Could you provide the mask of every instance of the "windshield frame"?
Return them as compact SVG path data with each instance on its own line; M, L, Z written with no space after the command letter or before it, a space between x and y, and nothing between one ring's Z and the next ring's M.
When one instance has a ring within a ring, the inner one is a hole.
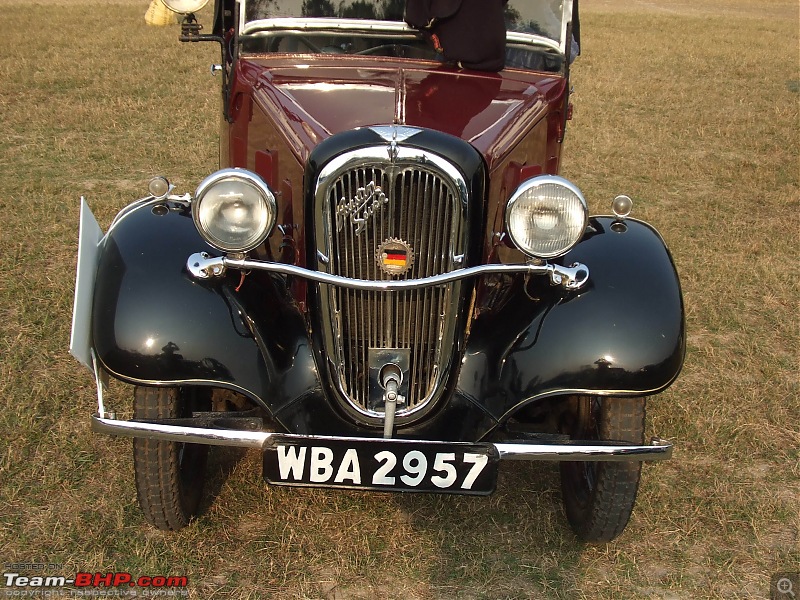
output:
M239 0L239 35L244 37L263 32L289 31L334 32L347 32L394 35L401 37L418 39L422 33L402 21L395 21L326 17L273 17L246 22L246 0ZM560 41L539 34L507 31L507 43L526 46L545 47L558 52L564 58L567 54L567 38L571 31L570 25L573 11L573 0L562 0L562 7Z

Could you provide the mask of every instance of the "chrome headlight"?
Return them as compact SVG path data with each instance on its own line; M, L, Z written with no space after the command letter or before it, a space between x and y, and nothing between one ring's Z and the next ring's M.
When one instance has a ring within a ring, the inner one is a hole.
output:
M196 12L203 8L207 4L208 0L164 0L164 4L171 10L180 14L186 14Z
M506 210L506 227L515 245L526 254L539 258L552 258L564 254L580 240L587 226L588 215L586 202L578 188L566 179L557 176L545 175L532 178L522 183L509 200Z
M223 169L209 176L201 182L197 189L192 205L192 216L198 231L209 244L221 250L231 252L246 252L258 246L264 241L274 225L277 211L275 198L264 181L257 174L241 169Z

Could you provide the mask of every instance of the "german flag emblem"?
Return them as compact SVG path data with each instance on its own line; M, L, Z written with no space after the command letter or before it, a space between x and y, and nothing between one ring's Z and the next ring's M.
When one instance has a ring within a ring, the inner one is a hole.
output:
M376 254L378 265L383 272L393 275L400 275L406 273L412 266L414 257L412 249L405 241L395 238L389 238L380 245Z

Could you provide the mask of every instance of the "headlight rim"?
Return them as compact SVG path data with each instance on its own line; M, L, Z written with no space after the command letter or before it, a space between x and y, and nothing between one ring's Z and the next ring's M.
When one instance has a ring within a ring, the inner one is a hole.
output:
M181 15L185 15L192 14L201 10L207 5L209 0L195 0L194 7L189 10L182 10L174 4L177 4L172 0L163 0L164 5L171 11L177 14Z
M578 244L583 237L589 222L588 205L581 191L574 183L563 177L556 175L545 174L532 177L520 183L506 204L504 220L505 229L515 247L528 256L535 259L547 260L563 256ZM579 234L567 245L557 251L544 253L533 253L517 240L510 223L510 219L514 205L527 192L532 188L539 187L548 184L553 184L561 186L567 189L578 198L582 206L582 221Z
M221 251L229 253L246 253L262 245L273 229L277 218L277 204L274 194L264 180L257 174L246 169L235 167L219 170L209 175L198 184L191 205L192 218L196 228L201 236L208 244ZM260 194L267 210L268 218L262 231L247 245L222 243L216 236L209 233L202 223L200 216L200 209L204 196L215 185L231 179L242 181L254 187Z

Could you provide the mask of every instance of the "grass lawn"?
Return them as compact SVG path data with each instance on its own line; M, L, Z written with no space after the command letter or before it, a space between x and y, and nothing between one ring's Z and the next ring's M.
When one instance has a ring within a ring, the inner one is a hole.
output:
M489 498L413 496L270 488L263 484L258 453L217 452L203 513L192 526L171 535L146 525L135 500L130 441L90 434L89 417L96 404L93 377L67 353L76 255L79 196L85 195L104 228L123 205L144 194L149 176L165 173L185 193L217 167L220 85L207 68L219 58L214 44L179 44L177 27L151 28L143 24L147 1L45 0L31 2L0 1L3 29L0 39L0 332L0 558L3 564L41 562L62 565L41 574L73 576L77 571L188 576L191 598L467 599L534 598L767 598L773 573L800 570L800 400L799 396L800 68L798 61L798 4L787 0L595 1L582 6L583 54L574 65L575 115L567 135L563 173L582 189L593 213L608 213L613 196L627 192L635 201L634 216L654 223L669 244L681 276L687 312L688 352L684 371L673 387L649 404L648 433L670 438L677 446L673 460L644 466L638 504L626 533L609 545L585 546L575 540L562 513L557 471L553 464L503 464L498 491ZM130 391L116 385L111 392L121 405Z

